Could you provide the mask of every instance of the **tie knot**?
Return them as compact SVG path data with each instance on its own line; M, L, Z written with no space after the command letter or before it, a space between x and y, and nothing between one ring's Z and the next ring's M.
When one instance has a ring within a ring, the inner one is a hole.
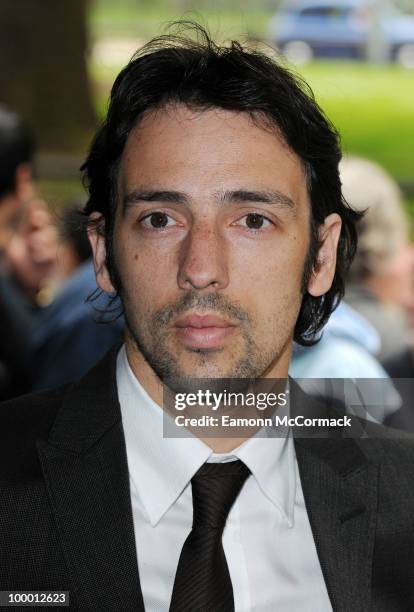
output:
M205 463L192 478L193 512L193 529L199 527L206 527L223 530L230 510L250 472L246 465L241 460L224 463Z

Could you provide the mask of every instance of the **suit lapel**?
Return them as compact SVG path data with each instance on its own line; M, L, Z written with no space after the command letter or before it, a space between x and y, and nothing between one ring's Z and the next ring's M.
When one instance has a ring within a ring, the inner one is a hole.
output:
M65 399L47 443L38 442L39 457L69 570L76 600L82 609L115 609L144 611L138 572L129 486L129 480L125 444L116 387L115 368L117 351L113 350L99 365L93 369Z
M355 418L351 437L345 437L349 432L335 431L324 437L295 437L295 447L304 496L315 543L334 612L364 612L370 608L372 562L375 532L377 500L378 466L368 461L356 439L364 434L363 428ZM295 412L315 416L340 416L299 391L296 396L300 395L299 404L295 406ZM306 407L299 411L298 406Z

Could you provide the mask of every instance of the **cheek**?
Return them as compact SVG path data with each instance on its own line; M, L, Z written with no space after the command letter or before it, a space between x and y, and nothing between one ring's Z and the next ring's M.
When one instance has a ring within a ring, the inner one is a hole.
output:
M272 335L280 336L282 329L289 331L294 326L300 307L302 299L301 289L303 269L306 256L306 248L298 248L297 240L293 238L283 242L283 245L276 245L260 254L256 252L254 257L243 254L233 266L233 286L241 301L252 315L255 322L256 331L271 339Z
M301 284L306 254L305 245L301 245L295 235L272 243L261 249L244 250L237 253L232 262L233 279L238 278L237 282L247 290L251 295L259 297L263 296L270 300L277 300L282 295L296 295L300 293Z
M149 248L146 244L140 244L138 240L120 236L116 256L118 270L126 297L138 309L153 312L164 305L165 298L171 291L171 287L175 286L176 273L173 258L158 249Z

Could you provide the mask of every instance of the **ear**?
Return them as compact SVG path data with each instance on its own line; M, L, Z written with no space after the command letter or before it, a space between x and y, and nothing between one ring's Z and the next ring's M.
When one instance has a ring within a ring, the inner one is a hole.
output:
M115 290L110 279L110 275L106 263L105 229L105 222L101 214L97 212L93 212L89 217L90 225L88 229L88 237L92 248L95 274L98 286L107 293L115 292Z
M312 296L317 297L327 293L331 287L335 273L337 254L337 248L341 230L342 223L341 218L337 213L332 213L325 218L324 222L319 229L319 236L321 244L317 257L317 261L308 285L308 291Z

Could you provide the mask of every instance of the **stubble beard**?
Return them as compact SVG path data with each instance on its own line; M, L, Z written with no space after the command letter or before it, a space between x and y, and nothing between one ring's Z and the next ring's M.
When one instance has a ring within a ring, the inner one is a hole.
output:
M192 389L195 379L207 378L211 381L213 379L231 379L236 383L239 379L241 386L247 385L264 374L271 364L275 362L280 354L281 348L276 346L271 351L265 351L255 342L252 331L252 318L245 310L232 303L224 296L216 293L204 295L200 295L194 291L186 293L178 302L164 307L152 315L145 329L137 323L135 317L129 315L129 298L124 294L125 319L128 331L136 348L160 380L171 389ZM220 370L214 366L214 350L194 349L190 351L194 357L194 369L192 373L181 366L178 359L168 347L171 331L170 323L190 309L195 309L199 312L215 312L238 325L243 347L241 356L230 368Z

